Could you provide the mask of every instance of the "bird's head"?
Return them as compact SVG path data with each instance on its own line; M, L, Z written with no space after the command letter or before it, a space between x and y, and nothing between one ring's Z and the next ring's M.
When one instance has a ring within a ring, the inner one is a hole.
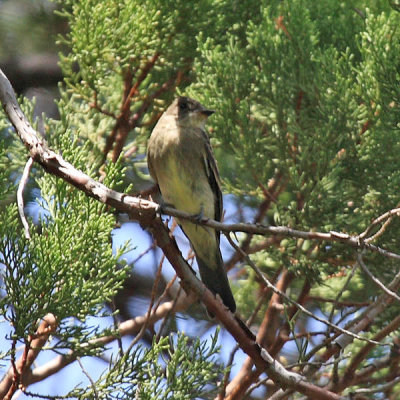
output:
M174 115L180 125L200 128L204 128L207 118L215 112L206 108L200 103L197 101L188 97L182 96L176 98L167 110L166 113L170 115Z

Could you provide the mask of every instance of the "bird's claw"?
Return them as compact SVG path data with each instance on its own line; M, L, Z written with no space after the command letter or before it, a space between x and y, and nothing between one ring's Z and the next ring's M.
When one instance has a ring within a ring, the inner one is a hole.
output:
M198 214L194 214L193 217L194 218L196 223L200 223L201 221L204 217L203 208L201 208L200 212Z

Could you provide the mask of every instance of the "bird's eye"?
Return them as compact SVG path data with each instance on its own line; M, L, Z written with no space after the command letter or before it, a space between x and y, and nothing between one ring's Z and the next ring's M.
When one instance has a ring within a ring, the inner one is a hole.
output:
M188 108L188 104L185 102L183 102L179 104L180 111L181 110L187 110Z

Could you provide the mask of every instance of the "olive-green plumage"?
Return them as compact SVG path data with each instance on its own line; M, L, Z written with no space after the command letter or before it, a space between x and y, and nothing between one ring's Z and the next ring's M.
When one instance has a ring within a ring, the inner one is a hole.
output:
M161 117L154 129L149 140L147 155L149 170L151 175L158 185L165 202L180 210L193 214L200 214L206 217L221 221L222 217L222 197L217 166L213 155L208 136L204 128L207 117L214 112L207 109L195 100L185 97L178 97L170 106ZM218 294L229 309L234 313L236 306L222 260L220 249L220 233L210 228L182 220L177 220L188 239L196 255L202 281L213 293Z

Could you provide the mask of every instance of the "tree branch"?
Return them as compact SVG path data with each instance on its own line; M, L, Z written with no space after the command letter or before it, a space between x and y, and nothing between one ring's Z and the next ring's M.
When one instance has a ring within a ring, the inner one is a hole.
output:
M26 218L24 211L24 206L23 193L28 180L29 176L33 163L33 160L30 156L24 168L24 170L18 187L17 194L17 201L19 214L24 228L25 234L25 239L30 239L29 225Z
M13 395L21 383L25 386L25 374L29 375L30 367L37 357L45 343L47 342L49 335L55 331L57 326L56 318L51 314L47 314L43 319L38 328L34 336L30 335L28 338L24 353L15 363L14 365L10 367L0 384L0 399L11 399Z

